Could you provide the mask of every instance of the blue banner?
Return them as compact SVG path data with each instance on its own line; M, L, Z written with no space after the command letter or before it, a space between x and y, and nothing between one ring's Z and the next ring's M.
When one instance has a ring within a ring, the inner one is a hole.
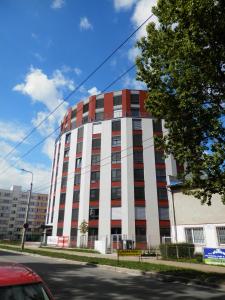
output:
M219 248L204 248L204 260L206 264L223 265L225 266L225 249Z

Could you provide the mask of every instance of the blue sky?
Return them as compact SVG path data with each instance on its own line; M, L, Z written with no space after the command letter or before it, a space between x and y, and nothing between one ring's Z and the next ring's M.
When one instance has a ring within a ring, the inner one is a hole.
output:
M108 63L91 78L69 99L60 108L51 118L33 134L4 161L3 158L21 139L67 96L81 81L135 29L151 14L151 8L157 0L21 0L0 0L0 7L0 146L0 163L2 172L0 174L0 188L8 188L13 184L20 184L25 190L29 185L29 174L22 173L17 169L22 168L33 171L34 175L34 189L40 190L41 186L47 186L50 181L52 153L55 136L52 136L28 155L22 158L20 157L57 127L68 106L74 105L78 101L101 91L110 83L133 64L137 51L134 47L136 40L145 34L145 28L141 29ZM135 70L127 75L111 89L116 90L124 88L144 88L143 84L135 80Z

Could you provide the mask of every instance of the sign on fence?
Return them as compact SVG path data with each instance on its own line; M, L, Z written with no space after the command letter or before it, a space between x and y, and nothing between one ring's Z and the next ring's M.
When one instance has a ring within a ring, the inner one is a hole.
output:
M206 264L222 265L225 266L225 249L217 248L204 248L204 260Z

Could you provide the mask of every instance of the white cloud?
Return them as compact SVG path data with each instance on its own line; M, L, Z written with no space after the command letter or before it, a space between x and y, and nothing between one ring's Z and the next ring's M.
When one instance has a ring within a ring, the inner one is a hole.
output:
M0 121L0 137L1 139L13 142L18 142L22 140L25 137L26 133L26 129L21 125L17 123L19 122L10 122ZM2 153L2 148L1 151Z
M140 52L139 48L135 47L131 48L128 50L128 57L130 61L135 62L135 61L137 57L140 53Z
M80 69L76 67L73 69L75 74L78 75L80 75L82 73L81 69Z
M93 87L87 91L91 97L91 95L97 95L101 93L102 92L98 90L97 87Z
M59 9L63 7L65 3L65 1L63 0L53 0L51 6L51 8L55 9Z
M53 137L49 137L51 138L48 138L44 144L43 149L42 147L42 152L47 155L50 159L51 160L53 159L54 151L55 139Z
M126 77L125 75L123 82L124 80L124 87L127 88L135 89L140 90L138 89L142 90L146 89L146 85L142 82L136 80L135 78L128 75Z
M122 9L125 10L130 9L133 5L134 4L138 1L136 0L114 0L114 6L117 11L122 10Z
M86 30L93 29L93 27L91 23L89 21L87 17L82 17L80 20L80 29L82 30Z
M13 148L13 147L4 141L0 141L1 156L3 157L9 153Z

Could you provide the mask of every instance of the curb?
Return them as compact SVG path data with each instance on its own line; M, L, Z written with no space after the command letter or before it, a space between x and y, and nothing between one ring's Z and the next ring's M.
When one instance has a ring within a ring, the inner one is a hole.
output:
M145 276L159 281L164 282L178 283L190 286L200 287L211 289L215 289L219 291L225 292L225 284L218 284L210 282L204 281L203 283L201 280L197 279L190 279L185 277L179 276L161 274L157 272L145 271L120 267L106 265L87 263L89 262L83 262L62 258L58 258L31 253L23 252L19 252L14 250L4 249L0 247L0 250L13 253L18 254L37 257L42 257L53 260L62 261L72 264L79 265L93 266L97 268L106 270L110 270L121 273L127 274L133 276Z

